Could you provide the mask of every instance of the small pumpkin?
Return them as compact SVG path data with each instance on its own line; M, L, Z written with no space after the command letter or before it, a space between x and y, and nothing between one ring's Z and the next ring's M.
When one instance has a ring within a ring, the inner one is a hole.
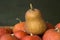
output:
M47 30L44 34L42 38L44 40L60 40L60 32L58 30L52 29L48 29L50 30Z
M20 22L16 24L15 24L13 28L13 32L19 31L20 30L25 31L24 25L25 27L25 22Z
M26 36L20 40L41 40L41 37L40 37L36 35L30 35Z

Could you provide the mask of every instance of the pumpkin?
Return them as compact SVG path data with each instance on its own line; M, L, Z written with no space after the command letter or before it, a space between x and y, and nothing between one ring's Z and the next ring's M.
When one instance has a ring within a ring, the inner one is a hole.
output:
M44 40L60 40L60 32L58 30L52 29L48 29L50 30L47 30L44 34L42 38Z
M35 35L30 35L26 36L20 40L41 40L41 38L39 36Z
M14 35L19 39L23 38L23 37L27 36L27 33L23 31L20 30L20 31L15 32Z
M13 28L13 32L15 32L21 30L21 31L25 31L25 27L23 26L25 26L25 22L20 22L16 24L15 24Z

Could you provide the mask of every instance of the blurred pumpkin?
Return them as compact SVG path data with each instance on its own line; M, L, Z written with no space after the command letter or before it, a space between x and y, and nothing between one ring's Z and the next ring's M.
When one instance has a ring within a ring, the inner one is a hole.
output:
M20 30L20 31L15 32L14 35L19 39L20 39L28 35L26 32Z
M13 32L20 31L18 30L25 31L25 22L20 22L16 24L15 24L13 28Z
M0 40L19 40L14 36L13 36L10 34L5 34L1 36Z
M10 32L8 32L8 30L6 28L2 27L0 27L0 37L5 34L10 34Z
M48 29L50 30L47 30L44 34L42 38L44 40L60 40L60 32L58 30L52 29Z
M41 40L41 38L39 36L35 35L30 35L26 36L20 40Z

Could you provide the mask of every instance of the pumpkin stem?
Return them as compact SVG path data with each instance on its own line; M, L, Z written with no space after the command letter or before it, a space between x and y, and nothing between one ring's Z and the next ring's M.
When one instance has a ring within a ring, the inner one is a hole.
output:
M30 3L30 9L33 9L32 3Z
M13 36L14 36L14 34L10 34Z
M32 32L30 35L33 36Z
M18 20L20 22L22 21L18 18L15 19Z
M57 27L54 29L58 32L60 32L59 28Z

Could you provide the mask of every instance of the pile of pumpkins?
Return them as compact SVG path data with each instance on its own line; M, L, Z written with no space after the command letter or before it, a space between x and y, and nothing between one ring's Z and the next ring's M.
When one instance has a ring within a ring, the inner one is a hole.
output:
M30 9L26 11L25 16L25 21L24 22L20 21L20 22L15 24L12 29L10 28L0 28L0 40L60 40L60 23L59 23L55 26L54 26L48 22L45 21L42 16L42 12L41 11L37 9L32 7L32 4L30 4Z

